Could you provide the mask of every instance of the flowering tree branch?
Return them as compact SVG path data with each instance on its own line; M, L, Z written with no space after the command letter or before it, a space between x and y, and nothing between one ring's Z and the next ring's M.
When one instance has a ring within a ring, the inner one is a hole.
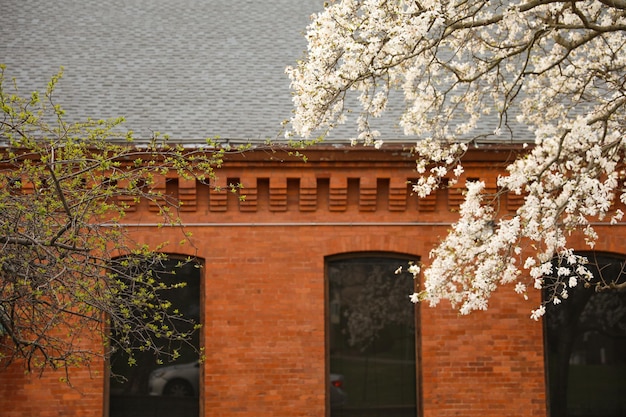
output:
M447 298L464 313L487 308L489 297L499 285L513 283L517 292L525 295L528 287L544 288L543 276L551 273L554 257L562 261L558 277L567 284L571 276L588 277L584 258L575 254L570 242L572 233L580 231L591 248L598 238L591 222L599 220L619 221L623 213L611 209L616 196L625 203L623 168L626 148L625 106L626 102L626 18L623 0L561 0L471 1L342 0L329 2L325 10L314 17L307 31L308 48L306 58L286 70L291 80L295 112L291 122L292 134L298 136L322 135L349 118L348 96L355 93L358 98L356 141L382 146L375 119L386 111L388 103L399 91L406 106L399 123L406 134L417 139L414 149L420 176L413 189L421 197L435 190L444 180L457 181L463 176L462 156L472 143L481 139L517 140L532 144L527 151L507 167L507 174L499 176L497 195L487 195L482 182L470 183L459 220L439 246L432 251L430 264L424 271L424 288L412 298L435 304ZM498 198L506 193L525 195L525 202L513 215L499 211ZM556 293L546 302L556 302L567 293ZM484 124L494 125L492 134L484 135ZM538 319L545 310L541 306L531 314Z

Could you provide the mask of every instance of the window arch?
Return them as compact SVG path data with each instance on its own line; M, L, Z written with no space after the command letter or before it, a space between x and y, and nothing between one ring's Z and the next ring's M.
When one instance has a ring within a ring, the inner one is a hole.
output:
M626 400L623 394L626 390L626 291L614 289L600 290L599 285L626 284L626 257L607 253L585 252L579 254L587 257L589 262L587 266L594 277L586 283L581 282L573 288L567 288L568 296L559 304L547 303L544 319L545 349L549 407L551 417L601 417L614 417L626 415ZM550 288L555 277L544 277L546 289L544 296L548 300L554 288ZM559 262L554 260L555 272Z
M135 352L132 366L129 364L128 355L121 349L114 350L109 357L110 373L108 384L108 400L107 407L109 417L136 416L199 416L200 372L199 354L200 350L200 332L195 330L189 343L183 343L166 349L176 349L180 355L175 361L169 362L160 358L156 358L152 352ZM171 303L171 310L178 310L185 320L170 323L179 331L191 331L195 323L201 323L201 261L196 259L190 260L179 256L171 255L151 265L152 276L169 286L176 286L162 291L161 297ZM125 268L124 274L133 275L132 266ZM164 338L163 347L171 342ZM139 339L129 343L142 343ZM178 286L182 282L185 286ZM162 364L158 359L164 360Z
M335 417L370 416L391 417L416 416L418 407L417 354L418 348L416 326L418 309L408 300L415 286L412 274L395 272L402 266L405 271L410 261L417 261L416 257L401 254L372 252L347 254L326 258L326 271L328 287L327 302L327 347L330 387L329 392L330 416Z

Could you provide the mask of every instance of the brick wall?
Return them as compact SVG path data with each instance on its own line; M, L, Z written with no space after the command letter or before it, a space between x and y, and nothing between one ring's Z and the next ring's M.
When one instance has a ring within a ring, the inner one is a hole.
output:
M90 368L72 369L69 375L72 387L62 381L68 377L64 372L48 372L41 375L37 373L27 373L18 363L10 368L0 368L0 415L4 417L25 417L29 416L48 417L66 416L70 417L93 416L102 416L104 403L105 373L103 363L94 363Z
M307 163L285 154L254 153L230 159L219 172L221 192L194 182L165 177L161 188L180 197L184 203L181 215L193 235L193 244L179 245L182 235L179 229L158 229L150 206L139 204L128 217L129 229L139 241L154 242L169 239L168 252L200 256L205 262L202 296L204 308L203 344L206 350L202 389L203 416L324 416L326 412L325 276L324 272L325 257L342 253L367 251L408 253L427 262L428 253L454 220L463 191L459 185L418 201L411 193L406 181L416 177L410 157L398 150L386 152L357 149L312 149ZM546 416L542 325L529 319L529 311L539 303L538 295L525 302L509 288L500 289L487 310L463 317L444 305L437 308L419 307L419 365L420 407L425 417L464 416ZM2 416L100 416L106 412L103 371L72 370L74 388L66 387L53 372L40 377L25 375L18 367L0 372L0 408ZM496 176L512 149L470 153L466 177L484 179L494 190ZM231 182L243 183L244 202L223 189ZM620 240L609 234L599 242L603 250L618 250ZM507 209L514 209L520 201L507 200Z

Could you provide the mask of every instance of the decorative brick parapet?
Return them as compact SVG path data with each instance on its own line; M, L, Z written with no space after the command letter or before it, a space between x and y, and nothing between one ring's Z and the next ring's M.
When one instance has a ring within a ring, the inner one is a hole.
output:
M377 210L377 178L367 177L361 177L359 184L359 211L365 211L372 212Z
M136 197L131 196L123 195L124 194L116 196L117 205L118 204L124 207L126 212L133 212L137 210L138 203L135 198ZM116 186L122 189L127 188L129 185L127 180L120 180Z
M350 178L342 174L317 177L305 174L300 177L273 176L267 177L267 173L261 172L258 176L248 175L240 179L226 178L215 179L209 187L192 179L155 177L153 187L154 193L160 193L164 196L151 201L147 206L150 212L157 212L165 201L177 198L180 203L179 211L191 213L196 211L252 213L264 211L277 213L290 211L309 212L321 211L339 213L355 210L361 213L387 212L394 213L406 212L410 199L417 200L410 205L417 207L418 212L433 213L439 210L456 213L465 199L466 186L464 181L460 181L452 186L443 185L440 190L436 191L425 197L419 197L411 191L412 180L409 176L377 177L367 176L357 177L358 172L354 172ZM515 211L523 202L523 196L508 195L501 208L508 211ZM120 196L117 201L126 205L129 212L137 211L140 206L134 199ZM498 188L489 184L485 189L485 194L491 196L496 194ZM233 185L242 187L233 193Z
M224 212L228 210L227 200L228 186L226 178L217 178L211 185L209 193L209 207L210 211L215 212Z
M401 212L406 210L407 204L407 198L409 182L407 178L400 178L394 177L390 178L389 187L389 191L388 210L392 212Z
M284 177L270 177L269 196L269 210L273 212L282 212L287 211L287 179Z
M239 210L243 212L253 212L257 211L258 203L258 191L257 178L245 176L240 179L242 187L242 192L244 196L239 203Z
M302 212L309 212L316 211L318 207L317 201L318 195L317 179L312 176L303 176L300 178L299 195L299 210Z
M437 192L433 192L427 196L418 198L417 202L419 212L434 212L436 208L437 200ZM444 188L444 191L449 191ZM415 195L414 198L417 198Z
M519 208L521 207L524 202L525 196L524 194L519 194L508 193L506 203L507 201L506 208L510 211L515 211Z
M460 206L463 202L465 198L465 193L466 189L464 184L457 183L457 184L447 188L448 206L449 210L455 212L459 211Z
M178 196L180 203L180 210L187 212L192 212L197 210L197 187L196 180L194 179L179 178L177 183L178 189Z
M158 196L149 202L149 211L154 212L159 212L164 203L166 203L165 199L166 195L166 177L161 175L156 175L156 173L153 177L151 187L151 192ZM175 191L178 193L178 190Z
M415 221L414 212L421 213L419 219L429 219L445 212L450 218L458 212L465 198L465 179L486 181L485 194L495 194L497 177L510 157L509 153L485 150L468 153L465 173L457 182L449 186L445 184L437 191L425 197L419 197L412 192L411 184L416 181L415 165L410 155L399 152L360 148L332 149L314 147L307 151L308 161L289 155L283 159L269 158L266 153L252 151L244 155L230 155L209 184L190 178L178 177L174 171L163 175L154 174L147 184L155 194L151 201L137 201L136 197L120 195L115 198L130 213L149 212L157 214L166 204L178 201L178 211L186 215L216 213L228 213L229 220L236 221L238 216L255 213L287 213L295 219L296 213L322 213L326 217L343 213L358 213L361 221L371 221L379 212L398 221ZM524 201L524 195L509 194L501 200L500 210L512 212L518 209ZM22 181L22 192L29 193L35 192L31 183ZM117 185L122 190L129 185L121 179Z
M344 176L333 176L330 178L329 199L329 210L335 212L339 212L347 210L348 185L348 179Z

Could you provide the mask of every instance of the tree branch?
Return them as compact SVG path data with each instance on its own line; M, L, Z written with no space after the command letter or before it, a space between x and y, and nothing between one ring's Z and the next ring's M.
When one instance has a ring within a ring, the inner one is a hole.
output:
M626 10L626 0L597 0L599 1L603 4L610 7L623 10Z
M88 252L92 249L78 247L67 245L62 243L54 242L53 243L24 238L20 238L9 236L0 236L0 244L6 244L24 246L33 246L52 247L79 252Z

